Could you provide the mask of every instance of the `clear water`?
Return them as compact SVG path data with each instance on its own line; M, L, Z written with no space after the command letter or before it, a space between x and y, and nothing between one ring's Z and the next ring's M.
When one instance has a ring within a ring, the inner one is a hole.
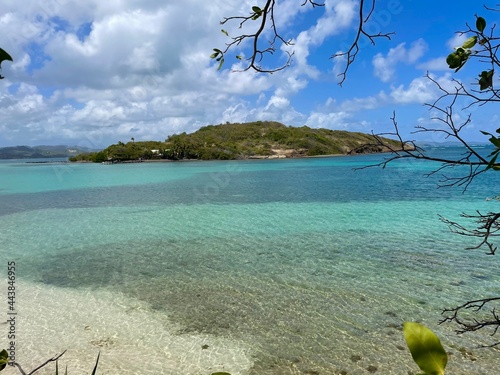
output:
M496 195L500 174L491 173L478 177L465 194L459 188L436 189L440 176L424 177L439 165L409 160L395 163L384 169L352 170L381 160L382 155L369 156L257 161L152 163L112 165L78 164L33 164L22 161L0 161L0 256L6 260L15 260L18 268L20 321L17 360L29 364L65 349L69 368L88 369L100 349L102 370L108 374L173 373L207 374L220 369L236 374L409 374L418 372L404 344L400 325L405 321L422 321L436 331L451 354L448 368L452 374L500 374L499 349L477 349L478 344L491 343L490 331L463 337L455 335L453 325L438 325L442 309L473 299L500 294L497 258L463 249L475 241L453 234L439 221L438 214L457 220L461 212L497 210L498 201L485 199ZM432 151L456 156L457 148Z

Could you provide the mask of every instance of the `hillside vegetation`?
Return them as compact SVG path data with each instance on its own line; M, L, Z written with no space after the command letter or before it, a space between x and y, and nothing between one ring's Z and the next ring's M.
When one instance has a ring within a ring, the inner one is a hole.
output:
M0 159L11 159L44 158L62 158L76 155L83 152L88 151L88 149L76 146L72 147L61 145L57 146L35 146L37 147L22 146L4 147L0 148Z
M277 122L258 122L251 123L216 125L206 126L191 134L184 133L170 136L163 142L132 142L115 144L98 153L83 154L69 159L73 161L90 161L99 162L112 160L117 161L159 159L181 160L186 159L210 160L215 159L222 160L260 158L276 158L314 156L357 153L385 152L387 148L380 146L374 146L373 136L362 133L323 129L313 129L306 126L300 127L289 127ZM386 143L398 146L398 141L386 139Z

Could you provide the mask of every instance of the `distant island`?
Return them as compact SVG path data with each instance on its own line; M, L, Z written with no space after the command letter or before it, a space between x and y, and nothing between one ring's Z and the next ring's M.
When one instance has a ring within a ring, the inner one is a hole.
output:
M147 141L135 142L132 138L130 142L114 144L99 152L85 153L70 157L70 161L77 162L103 162L107 163L152 160L220 160L293 158L311 156L339 155L386 152L390 150L386 145L397 147L401 146L398 141L385 138L382 139L385 145L376 144L372 135L357 132L323 129L313 129L306 126L298 127L286 126L278 122L258 121L249 123L232 123L204 126L194 133L188 134L184 133L170 136L164 142L154 141Z
M38 146L34 147L24 146L0 147L0 159L25 159L48 158L66 158L91 151L89 148L80 147L76 146L72 147L61 145L55 146Z

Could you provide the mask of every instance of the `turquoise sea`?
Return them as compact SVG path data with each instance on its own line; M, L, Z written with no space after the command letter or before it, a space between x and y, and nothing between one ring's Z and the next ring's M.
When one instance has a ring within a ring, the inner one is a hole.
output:
M497 195L500 174L489 172L477 178L468 188L437 188L442 173L425 177L440 164L407 160L395 162L384 168L354 169L382 161L383 155L273 160L116 164L28 163L24 160L0 161L0 251L5 295L8 260L16 263L16 360L29 369L67 348L61 360L71 373L89 373L97 353L101 352L100 369L104 374L209 374L218 370L238 374L418 374L418 370L406 348L401 329L403 321L420 321L436 331L450 355L449 374L500 374L500 349L477 347L492 343L491 330L457 337L452 324L438 325L443 308L456 306L468 300L500 295L499 260L479 250L464 250L477 241L451 233L437 215L460 221L459 213L498 210L499 201L485 199ZM430 149L436 155L460 155L460 148ZM7 298L4 294L0 310L7 312ZM0 343L7 344L6 324ZM448 174L455 176L464 171L453 169Z

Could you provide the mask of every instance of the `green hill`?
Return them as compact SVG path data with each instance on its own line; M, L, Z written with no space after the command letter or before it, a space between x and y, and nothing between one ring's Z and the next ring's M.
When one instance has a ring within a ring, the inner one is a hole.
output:
M53 146L46 146L45 145L32 147L26 146L0 147L0 159L6 159L51 158L61 158L73 156L89 150L90 149L75 146L71 147L63 145Z
M82 155L69 159L73 161L83 160L100 162L109 160L120 161L143 159L157 159L182 160L187 159L210 160L216 159L224 160L260 158L274 158L297 157L342 154L383 152L388 150L386 146L374 145L374 136L362 133L323 129L313 129L306 126L300 127L289 127L277 122L258 122L249 123L217 125L206 126L191 134L184 133L170 136L163 142L138 142L120 143L110 146L101 152ZM393 140L383 139L386 143L397 147L399 143Z

